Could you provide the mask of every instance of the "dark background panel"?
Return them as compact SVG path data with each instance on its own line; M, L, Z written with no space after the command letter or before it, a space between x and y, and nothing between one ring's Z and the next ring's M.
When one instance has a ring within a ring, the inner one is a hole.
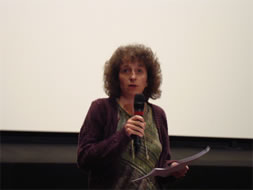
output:
M79 169L76 164L76 151L78 134L74 133L50 133L28 132L19 132L1 131L1 152L0 156L1 160L1 189L66 189L87 189L87 173ZM210 138L188 137L175 137L171 136L171 146L173 159L180 159L186 156L189 156L200 151L207 146L211 147L210 151L200 159L195 161L190 165L190 169L186 177L169 184L167 189L206 189L253 189L252 179L253 179L252 139L228 139Z
M84 172L76 168L76 166L72 164L28 164L30 163L22 164L12 164L1 164L2 174L2 189L31 189L42 188L47 189L51 188L62 189L87 188L87 173ZM181 189L183 188L190 189L248 189L252 188L252 169L245 167L224 167L202 166L192 166L187 176L181 179L171 183L168 187L168 189Z

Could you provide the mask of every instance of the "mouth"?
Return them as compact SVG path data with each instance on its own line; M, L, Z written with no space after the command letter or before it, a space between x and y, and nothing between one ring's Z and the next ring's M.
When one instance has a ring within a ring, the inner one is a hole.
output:
M138 86L134 84L131 84L127 86L131 87L129 88L134 88Z

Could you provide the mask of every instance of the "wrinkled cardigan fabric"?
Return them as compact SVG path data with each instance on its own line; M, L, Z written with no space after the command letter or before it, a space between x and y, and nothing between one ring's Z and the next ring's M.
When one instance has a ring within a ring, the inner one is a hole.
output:
M110 189L113 185L116 179L116 176L119 176L121 171L117 171L118 164L117 160L119 159L120 155L125 149L131 140L127 135L124 130L117 131L118 117L118 105L115 98L109 97L111 98L103 98L93 101L90 107L80 131L78 138L77 161L78 167L89 172L89 188L102 189ZM148 103L152 109L154 120L158 130L160 141L162 145L162 150L156 167L164 167L170 163L171 163L171 159L168 133L166 116L161 107ZM157 177L156 179L159 185L170 180L165 178Z

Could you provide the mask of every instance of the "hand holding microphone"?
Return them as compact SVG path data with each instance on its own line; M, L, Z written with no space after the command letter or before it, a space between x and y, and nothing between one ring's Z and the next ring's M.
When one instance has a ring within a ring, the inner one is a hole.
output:
M134 116L128 119L124 127L126 132L129 137L131 136L131 137L135 136L142 137L144 136L144 132L146 124L144 121L143 117L138 115L134 115Z

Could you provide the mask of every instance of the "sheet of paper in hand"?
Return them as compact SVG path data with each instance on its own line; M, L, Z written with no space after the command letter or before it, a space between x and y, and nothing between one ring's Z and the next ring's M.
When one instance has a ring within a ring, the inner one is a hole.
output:
M131 181L134 182L135 182L151 176L157 176L166 177L170 175L171 175L171 173L178 171L185 167L185 166L190 164L193 161L201 157L207 153L208 151L209 153L210 148L208 145L205 149L198 153L180 160L177 161L179 164L173 167L167 166L169 167L161 168L154 168L152 171L145 175L141 177Z

